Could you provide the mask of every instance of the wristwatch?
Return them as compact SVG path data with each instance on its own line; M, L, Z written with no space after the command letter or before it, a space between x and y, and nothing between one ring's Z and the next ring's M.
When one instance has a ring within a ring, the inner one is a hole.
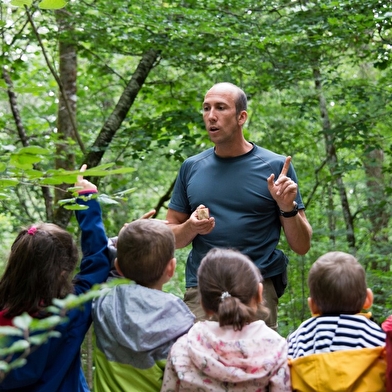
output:
M298 205L294 200L294 206L292 211L286 212L282 210L280 210L280 215L285 218L293 217L294 216L298 214Z

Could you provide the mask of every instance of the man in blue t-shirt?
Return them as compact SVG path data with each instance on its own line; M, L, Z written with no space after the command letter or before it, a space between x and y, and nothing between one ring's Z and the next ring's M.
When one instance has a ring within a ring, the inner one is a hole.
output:
M249 256L259 268L264 278L264 298L271 314L266 322L272 328L277 328L277 310L278 298L284 291L288 259L281 250L276 249L282 226L290 246L297 254L305 254L309 250L312 230L306 218L304 207L298 187L296 174L291 164L291 158L276 154L245 140L242 129L247 119L247 99L245 93L238 87L230 83L218 83L207 92L203 105L203 117L210 139L216 146L188 159L182 165L176 182L166 218L175 235L177 248L185 247L192 242L192 249L189 254L186 267L186 293L184 299L199 321L206 317L197 297L197 270L203 257L213 247L234 248ZM197 208L201 206L209 208L210 218L199 219Z

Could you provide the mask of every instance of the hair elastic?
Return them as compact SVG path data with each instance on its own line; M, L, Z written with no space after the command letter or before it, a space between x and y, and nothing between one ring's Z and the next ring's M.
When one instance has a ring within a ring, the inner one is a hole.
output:
M222 301L227 298L231 297L231 294L226 291L227 292L223 292L220 298L221 298L221 302Z
M30 235L34 235L37 231L37 227L33 226L31 226L27 231L28 234Z

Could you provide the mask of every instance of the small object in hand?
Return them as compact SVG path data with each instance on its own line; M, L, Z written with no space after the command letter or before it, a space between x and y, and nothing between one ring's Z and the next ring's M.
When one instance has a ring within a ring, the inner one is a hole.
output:
M209 209L206 207L202 207L197 209L198 217L199 220L208 219L209 219Z

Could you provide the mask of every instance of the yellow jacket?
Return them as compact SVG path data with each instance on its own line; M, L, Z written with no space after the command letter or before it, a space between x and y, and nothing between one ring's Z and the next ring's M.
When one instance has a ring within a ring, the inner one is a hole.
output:
M386 365L385 352L385 347L377 347L373 348L368 348L348 350L325 353L314 354L294 359L289 359L290 372L293 391L302 392L377 392L386 391L385 382Z

